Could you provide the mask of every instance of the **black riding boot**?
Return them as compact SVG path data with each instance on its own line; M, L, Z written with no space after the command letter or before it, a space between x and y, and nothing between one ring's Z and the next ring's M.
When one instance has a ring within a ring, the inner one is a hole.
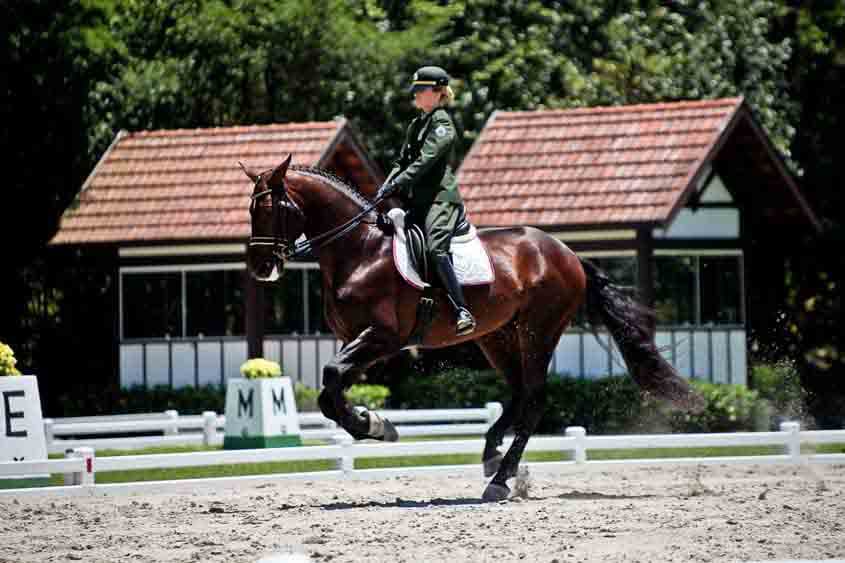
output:
M456 329L456 334L459 336L468 334L474 331L476 326L476 322L474 318L467 308L462 291L461 287L457 280L450 257L446 254L438 254L433 255L436 269L444 288L446 289L449 300L453 307L457 316Z

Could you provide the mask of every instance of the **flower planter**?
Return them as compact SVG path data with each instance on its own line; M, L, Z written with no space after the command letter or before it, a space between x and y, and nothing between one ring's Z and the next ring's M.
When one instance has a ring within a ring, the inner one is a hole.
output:
M2 376L0 380L0 462L28 461L42 461L47 459L45 435L37 380L36 376ZM22 475L8 478L0 477L0 489L49 485L49 475Z
M246 449L276 447L297 446L302 444L293 388L289 377L275 377L254 379L234 378L228 380L226 396L224 449Z

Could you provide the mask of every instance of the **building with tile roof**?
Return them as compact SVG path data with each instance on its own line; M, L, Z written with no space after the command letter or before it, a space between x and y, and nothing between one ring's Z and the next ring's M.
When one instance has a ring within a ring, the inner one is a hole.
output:
M819 231L820 225L783 162L742 97L710 100L578 109L494 112L460 167L458 177L471 222L484 227L537 226L553 234L584 257L592 258L619 280L638 288L641 299L655 305L661 326L657 339L671 351L670 359L684 373L719 381L745 382L745 342L749 259L769 251L765 242L780 233L790 233L798 241L801 233ZM564 337L555 358L557 370L582 374L624 371L620 363L600 347L584 352L585 341L569 332Z
M319 364L329 361L338 343L323 325L317 264L293 264L281 284L260 288L245 271L246 242L250 233L249 200L253 187L238 164L239 160L257 170L271 169L292 153L294 164L321 168L342 177L364 193L373 195L384 179L382 170L370 159L356 132L344 118L333 121L118 133L85 182L75 204L66 211L51 245L55 247L80 247L97 255L98 262L118 280L114 309L118 310L116 352L121 385L199 385L222 382L236 375L246 357L265 353L309 374L306 384L318 385ZM323 330L323 335L301 342L294 336L284 340L263 338L265 328L275 334L312 334Z
M819 224L790 173L742 98L626 106L494 113L457 171L470 219L479 227L535 226L544 229L608 271L615 281L638 288L642 299L653 304L658 314L657 342L682 374L720 382L745 383L748 302L766 294L766 276L782 276L779 246L801 239L797 234L818 231ZM120 384L198 385L221 382L237 374L241 362L257 353L281 361L287 372L308 386L319 387L322 368L338 350L340 344L323 324L319 274L315 264L291 264L283 282L259 291L244 270L245 241L249 233L248 197L252 187L236 164L240 159L255 169L269 169L291 152L295 163L327 167L372 194L383 178L346 121L130 133L120 133L85 183L77 205L66 212L53 245L98 248L109 257L119 283L116 300ZM624 373L623 363L604 333L597 342L589 331L577 328L564 334L552 361L551 371L587 377Z

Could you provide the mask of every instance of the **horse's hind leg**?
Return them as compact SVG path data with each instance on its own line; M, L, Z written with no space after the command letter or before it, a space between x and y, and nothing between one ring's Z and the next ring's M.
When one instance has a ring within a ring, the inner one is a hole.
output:
M512 390L512 396L511 401L507 402L501 415L487 431L485 445L482 458L485 477L490 477L498 471L503 458L498 448L502 443L505 433L511 425L517 413L521 410L523 399L522 367L519 351L518 337L514 323L510 323L502 328L479 339L477 343L493 367L504 375Z
M542 318L538 319L536 310L532 315L520 315L517 324L523 383L523 395L520 408L515 414L514 421L515 437L493 479L484 491L483 499L489 501L505 500L510 492L507 482L509 478L516 476L519 464L528 441L535 430L546 408L546 382L548 366L559 338L568 322L569 316L546 308L546 323ZM560 315L555 318L550 315Z

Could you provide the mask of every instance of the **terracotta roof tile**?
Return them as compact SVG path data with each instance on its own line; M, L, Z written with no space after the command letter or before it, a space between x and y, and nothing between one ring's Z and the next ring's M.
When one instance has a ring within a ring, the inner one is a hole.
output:
M742 98L626 106L511 112L497 112L481 133L459 170L458 177L471 219L478 225L603 225L665 221L690 179L742 102Z
M248 201L251 185L237 164L240 159L258 171L277 165L289 152L293 154L295 163L315 166L345 125L342 121L133 132L120 135L89 177L76 205L65 212L53 243L116 242L246 238L249 233Z

